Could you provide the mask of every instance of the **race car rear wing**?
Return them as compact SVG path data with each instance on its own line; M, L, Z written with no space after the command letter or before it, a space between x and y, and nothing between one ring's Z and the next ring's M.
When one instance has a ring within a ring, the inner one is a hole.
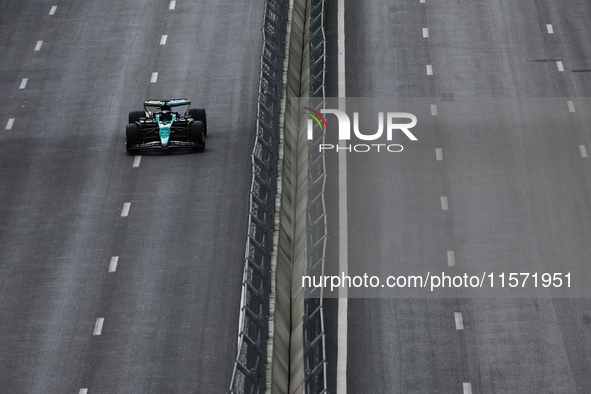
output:
M144 103L144 107L148 106L155 107L169 106L171 107L185 105L190 105L191 101L187 99L171 99L169 100L153 100L145 101Z

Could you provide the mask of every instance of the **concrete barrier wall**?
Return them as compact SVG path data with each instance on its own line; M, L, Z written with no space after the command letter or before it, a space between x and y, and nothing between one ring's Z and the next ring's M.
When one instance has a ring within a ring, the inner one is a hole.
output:
M298 133L297 127L301 119L301 108L290 105L290 99L298 97L307 97L309 92L309 48L308 41L310 9L309 0L291 0L287 27L286 56L284 67L284 76L282 108L283 117L281 126L282 134L280 141L280 159L274 243L275 247L272 262L272 277L273 283L270 307L270 329L267 371L267 393L278 394L305 393L303 331L304 297L291 298L291 276L303 274L306 264L306 210L308 195L308 143L305 134Z

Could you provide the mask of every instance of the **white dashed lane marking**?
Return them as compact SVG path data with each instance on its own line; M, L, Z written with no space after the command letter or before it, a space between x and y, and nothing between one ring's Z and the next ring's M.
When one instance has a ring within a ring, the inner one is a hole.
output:
M562 61L557 61L556 63L558 71L563 72L564 70L564 69Z
M158 74L158 72L153 72L151 76L151 78L150 82L153 83L157 82Z
M14 122L15 118L9 118L6 126L5 129L8 130L12 129Z
M167 37L169 36L165 35L162 35L160 42L160 45L165 45L167 41Z
M569 101L571 100L567 101L567 107L568 105L569 112L575 112L575 109L573 101Z
M88 389L86 388L82 388L79 390L79 394L86 394L88 393Z
M116 271L118 262L119 256L112 256L111 259L109 267L109 271L107 272L114 272Z
M579 146L581 157L586 158L588 157L586 149L587 148L583 145L579 145Z
M176 2L175 0L171 0L169 6L169 10L174 10L175 8Z
M27 78L23 78L19 87L19 89L25 89L25 88L27 84L28 80Z
M453 251L447 251L447 254L448 266L455 266L455 252Z
M141 158L143 156L139 155L136 155L134 159L133 166L135 168L140 166Z
M548 33L550 34L554 34L553 27L551 24L548 24L546 25Z
M104 318L97 318L94 329L93 334L94 335L96 336L101 335L104 322Z
M57 7L58 6L52 6L50 10L49 15L54 15L56 11Z
M471 383L469 382L465 382L467 383L463 383L463 394L472 394L472 390Z
M422 29L423 33L423 38L428 38L429 36L428 28L424 28Z
M433 69L432 65L427 65L426 67L427 75L433 75Z
M436 160L438 161L442 161L443 159L443 157L442 148L436 148Z
M464 329L462 313L460 312L455 312L454 314L456 329L458 330L462 330Z
M442 210L449 210L448 201L448 200L447 196L442 196L440 197Z
M431 113L433 116L437 116L438 115L437 108L436 104L431 104Z
M125 202L121 213L121 217L126 217L128 216L131 204L130 202Z
M34 50L37 51L39 51L40 50L43 43L42 39L41 41L40 39L39 42L38 40Z

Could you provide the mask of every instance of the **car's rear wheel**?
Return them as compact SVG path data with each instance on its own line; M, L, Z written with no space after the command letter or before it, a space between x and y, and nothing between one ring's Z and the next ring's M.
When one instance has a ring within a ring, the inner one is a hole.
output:
M133 146L141 143L141 131L140 126L134 123L126 125L126 146L127 152L131 152L138 149L133 149Z
M205 137L204 124L200 121L192 121L189 126L189 141L199 144L199 147L196 147L197 150L201 150L205 148Z
M206 113L205 109L197 108L190 108L188 112L189 116L195 120L193 121L201 121L203 124L204 131L204 135L207 136L207 126Z
M134 123L140 120L141 117L145 117L146 116L144 111L133 111L129 112L129 118L128 116L129 122L127 123Z

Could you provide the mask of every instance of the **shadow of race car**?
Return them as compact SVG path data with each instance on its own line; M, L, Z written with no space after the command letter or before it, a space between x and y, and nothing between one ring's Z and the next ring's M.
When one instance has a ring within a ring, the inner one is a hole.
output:
M146 149L189 148L195 150L203 150L205 146L205 140L207 133L206 110L198 108L190 108L191 100L183 99L172 99L170 100L151 100L144 102L144 111L133 111L129 113L129 123L126 127L126 146L127 152L131 153Z

